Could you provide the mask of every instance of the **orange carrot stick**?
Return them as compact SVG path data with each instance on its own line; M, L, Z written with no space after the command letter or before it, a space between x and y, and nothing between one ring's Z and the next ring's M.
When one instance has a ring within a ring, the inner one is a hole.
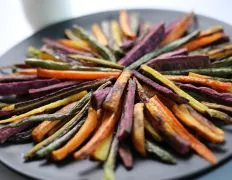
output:
M224 32L217 32L219 33L215 33L211 35L207 36L200 37L189 42L183 45L181 48L185 48L189 50L187 51L192 51L201 47L204 46L208 45L216 41L221 39L224 35Z
M159 100L157 96L153 96L153 98L159 105L162 110L162 111L166 113L166 120L173 128L177 134L178 134L184 139L189 142L192 148L193 149L200 155L211 163L214 164L216 164L216 158L210 150L202 143L186 130L182 125L176 118L168 108Z
M85 71L69 71L55 70L51 70L39 68L37 72L39 77L53 78L62 79L80 79L91 80L103 78L114 77L118 77L120 74L120 72L109 72Z
M37 75L37 69L32 68L30 69L25 69L17 70L17 74L26 75Z
M197 83L202 85L211 87L213 89L221 91L232 92L232 83L224 82L223 82L216 80L209 79L197 77L188 76L176 75L168 75L166 76L169 80L178 81L176 82L191 83Z
M105 46L109 45L108 44L108 41L105 35L98 24L97 25L96 23L92 25L92 32L96 38L99 43Z
M60 160L64 159L68 155L80 146L91 134L95 129L97 125L97 112L95 109L91 108L88 111L88 116L84 124L83 125L73 138L66 143L63 147L52 152L52 158L57 161Z
M127 12L124 10L122 10L121 12L120 10L119 19L120 26L125 36L129 36L128 37L133 39L136 38L136 35L132 30L129 24L129 18Z
M74 158L77 159L83 159L87 157L90 153L94 151L96 147L98 147L100 143L102 143L106 137L110 136L109 135L113 130L116 124L120 114L120 111L118 111L114 113L105 112L105 113L103 116L102 123L101 125L91 139L79 150L74 153Z
M193 20L193 13L188 13L190 14L185 15L180 22L175 25L175 26L171 31L165 38L162 42L162 45L165 45L170 43L174 41L175 40L179 39L188 29L191 24L192 24Z
M34 141L38 143L39 142L43 140L43 139L51 129L57 125L60 121L58 120L54 121L45 121L41 123L33 129L32 133L32 137Z

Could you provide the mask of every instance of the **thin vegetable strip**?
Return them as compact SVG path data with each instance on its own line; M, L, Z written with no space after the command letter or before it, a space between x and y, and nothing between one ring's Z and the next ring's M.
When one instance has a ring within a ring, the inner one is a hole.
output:
M89 80L99 79L101 78L118 77L120 74L120 72L100 72L86 71L67 71L53 70L43 69L39 68L38 71L38 76L41 77L63 79L67 79L84 80L82 79Z

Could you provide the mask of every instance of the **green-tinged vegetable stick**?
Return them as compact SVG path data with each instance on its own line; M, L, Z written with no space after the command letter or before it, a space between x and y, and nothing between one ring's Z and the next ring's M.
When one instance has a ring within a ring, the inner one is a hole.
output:
M190 34L171 43L167 45L162 48L157 49L147 54L146 54L136 61L127 67L129 69L135 69L139 67L141 65L147 62L153 58L154 58L163 53L165 53L176 49L182 45L189 41L195 37L199 34L199 31L195 31Z
M232 75L232 68L228 67L223 67L225 68L206 68L190 69L175 70L169 71L165 71L161 72L164 74L173 75L180 75L184 74L185 75L189 73L190 72L197 73L205 75L215 76L220 77L227 77Z
M111 26L111 25L110 21L102 21L101 26L102 30L107 38L108 40L108 46L111 50L116 56L119 55L123 54L123 52L121 48L116 44L111 35L112 34L111 31L112 30L110 26Z
M80 117L79 114L72 118L77 120L75 121L79 121L74 127L61 137L55 140L47 146L46 146L38 151L36 152L36 156L40 158L48 156L51 152L59 147L64 143L68 141L70 139L71 139L74 134L78 131L85 121L86 119L86 117L83 117L82 119L83 113Z
M171 89L179 95L184 97L189 100L189 104L195 109L200 112L204 114L208 114L212 117L222 120L228 123L230 123L232 122L232 118L226 114L222 112L212 109L209 108L195 99L191 96L182 90L174 84L175 83L171 81L157 71L151 68L146 65L141 65L141 69L145 72L149 74L160 81Z
M56 161L58 161L63 159L66 157L81 145L85 142L94 131L96 128L98 124L97 119L97 111L93 108L91 106L88 110L88 114L86 119L84 123L81 127L79 131L65 144L60 148L52 152L52 159Z
M73 125L73 123L77 121L77 118L73 118L69 121L62 127L52 135L47 138L41 142L37 144L30 150L25 154L24 158L25 160L29 160L31 158L35 155L37 151L44 147L46 145L52 142L58 137L62 135L65 131L66 129ZM90 102L90 100L81 110L75 117L79 117L79 116L81 117L87 110L89 106Z
M62 70L71 70L88 71L95 71L112 72L120 72L120 70L116 69L100 67L92 67L79 65L75 64L71 64L58 62L48 60L32 59L27 59L26 58L25 63L34 67L38 67L47 69Z
M114 180L115 178L114 170L116 161L116 158L118 150L119 141L117 137L118 136L115 136L111 145L111 146L108 157L107 158L107 159L104 164L103 173L103 178L101 179L106 180Z
M176 161L174 157L169 153L163 149L151 142L152 141L146 140L146 148L147 152L151 153L150 154L155 156L156 157L157 157L164 162L172 164L176 164Z
M68 112L64 113L45 114L37 115L26 118L20 121L9 124L9 126L14 127L16 127L26 123L40 121L49 121L60 120L64 120L64 119L76 114L81 107L83 107L83 105L87 103L87 102L90 98L92 94L92 92L90 92L84 96L80 101L76 102L76 103L73 108L71 108Z
M57 108L70 103L80 99L81 98L88 93L86 91L82 91L82 92L69 96L65 98L51 103L40 107L27 112L16 116L12 116L11 118L5 119L0 121L0 124L5 123L13 122L23 120L23 119L33 115L43 113L45 111Z
M230 57L230 58L222 60L217 61L213 63L212 64L213 67L218 68L229 67L230 66L231 68L232 64L232 57Z
M96 64L101 66L114 68L118 69L122 69L125 67L119 64L114 62L110 62L102 59L90 57L81 55L70 55L68 56L76 60L81 60L93 63L97 63Z
M75 25L74 24L73 31L79 38L88 42L90 46L97 50L98 53L104 58L113 62L116 62L116 58L115 57L111 52L111 51L102 45L100 44L93 38L89 35L88 34L82 27Z
M232 107L231 106L227 106L215 103L205 102L200 102L203 104L209 107L210 108L219 110L224 111L230 113L232 113Z
M40 53L40 50L34 47L28 47L27 52L28 52L28 56L31 57L39 57Z

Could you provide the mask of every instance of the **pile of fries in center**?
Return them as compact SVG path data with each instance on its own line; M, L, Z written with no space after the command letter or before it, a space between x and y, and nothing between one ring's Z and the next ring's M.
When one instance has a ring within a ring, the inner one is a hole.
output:
M175 154L184 155L194 152L210 163L217 164L216 157L210 149L208 144L222 144L225 140L223 130L214 124L232 124L232 102L232 46L222 27L218 25L199 31L193 13L189 13L180 18L165 24L161 23L153 25L141 19L137 13L129 13L123 10L119 14L118 20L108 20L92 25L92 35L81 27L77 25L65 30L66 39L54 39L44 38L42 48L28 47L28 56L23 64L16 64L11 67L0 68L2 73L8 68L12 69L12 73L0 75L0 94L1 98L0 124L4 124L0 131L0 143L25 143L34 141L35 145L29 152L25 152L24 160L31 161L37 158L48 158L55 162L64 160L71 155L75 161L90 158L104 163L103 179L115 179L114 172L118 155L124 167L130 170L133 166L133 157L139 155L145 158L153 158L163 163L176 164ZM10 101L3 97L11 97Z

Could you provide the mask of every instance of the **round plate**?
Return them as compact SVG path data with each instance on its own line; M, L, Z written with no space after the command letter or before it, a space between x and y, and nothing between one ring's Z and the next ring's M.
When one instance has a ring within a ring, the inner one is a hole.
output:
M28 162L28 163L23 162L23 154L29 150L32 146L32 142L31 144L5 145L0 147L0 161L4 163L7 166L25 175L38 179L61 180L68 179L70 180L75 179L90 179L92 180L101 179L102 173L102 169L97 162L92 162L88 160L79 161L67 160L61 163L57 164L44 160ZM150 159L136 159L135 161L134 168L130 171L125 170L120 164L116 170L116 179L125 180L158 179L170 179L192 177L209 171L212 167L208 162L193 153L191 156L183 158L176 156L178 161L177 165L169 165ZM114 19L118 18L118 11L109 11L85 16L65 21L48 27L40 31L22 42L11 49L4 55L0 58L1 66L15 63L22 62L25 57L28 45L38 47L41 45L41 38L45 37L49 37L53 39L64 37L64 29L70 27L74 24L77 24L85 28L89 29L92 23L99 23L103 20L109 19ZM170 21L183 15L183 12L179 12L163 10L147 9L139 9L135 10L129 10L140 14L141 18L154 24L161 21ZM232 128L228 126L229 127L224 128L226 143L212 148L220 164L229 158L232 153ZM221 24L224 28L227 34L232 38L232 27L224 23L217 20L202 16L198 16L199 28L205 28L214 25Z

